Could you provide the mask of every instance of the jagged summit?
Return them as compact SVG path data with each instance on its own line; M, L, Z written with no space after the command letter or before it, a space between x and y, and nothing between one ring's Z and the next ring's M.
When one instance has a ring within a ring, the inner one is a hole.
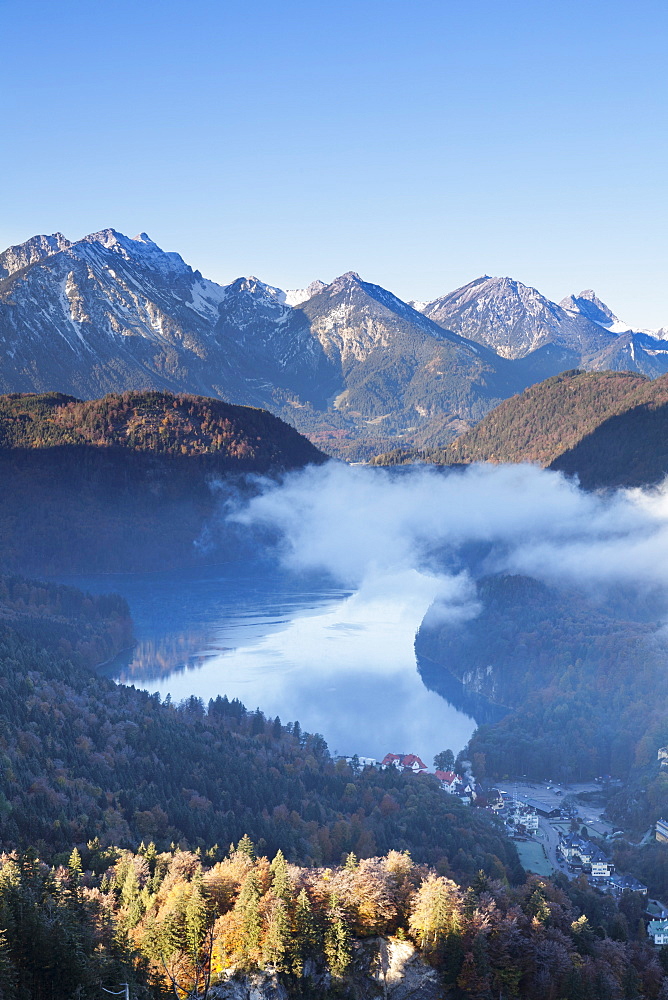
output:
M627 325L622 323L612 311L595 293L592 289L586 289L575 295L566 296L559 304L561 308L584 316L603 327L613 332L622 332L630 329Z
M523 358L540 348L550 344L572 351L581 356L604 348L610 339L607 333L585 315L568 311L545 297L536 289L508 276L494 277L483 275L464 286L427 304L421 311L441 326L490 347L503 357L511 359Z
M497 402L537 381L571 368L635 370L654 376L668 371L668 344L645 333L623 333L605 326L600 317L616 318L590 289L558 305L513 277L484 275L429 303L408 303L353 271L286 292L250 274L220 286L187 265L178 253L163 251L145 231L132 238L110 227L70 242L62 233L37 236L0 254L0 392L58 391L90 399L110 391L145 388L189 392L267 408L339 455L358 459L399 444L440 444L482 417Z
M320 280L316 279L309 284L306 288L300 289L295 289L287 290L284 294L284 300L286 304L295 307L311 298L326 287L326 283Z
M0 254L0 280L55 253L68 248L72 244L59 232L51 235L36 235L24 243L12 246Z

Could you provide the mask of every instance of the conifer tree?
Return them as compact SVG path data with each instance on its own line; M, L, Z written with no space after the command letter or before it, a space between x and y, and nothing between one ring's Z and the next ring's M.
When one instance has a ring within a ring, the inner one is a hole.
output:
M259 947L261 938L261 922L259 910L259 902L261 894L258 875L255 869L251 869L244 881L235 906L241 917L241 932L243 952L247 955L255 953Z
M74 885L78 885L83 873L82 862L80 854L77 848L75 846L71 853L68 863L68 868Z
M296 900L294 922L294 950L292 968L296 975L302 975L305 962L316 955L318 944L318 930L311 903L305 889L302 888Z
M236 849L238 851L245 854L254 862L256 858L256 854L254 845L249 836L245 833L238 843Z
M328 926L325 933L324 949L328 967L333 977L338 978L343 977L352 959L352 945L350 928L339 905L337 898L333 895L330 905L328 916Z
M282 898L276 898L268 914L267 925L262 945L263 960L266 965L270 965L278 971L287 971L290 966L289 955L291 943L290 924L286 904Z
M280 848L271 863L272 879L272 892L276 897L281 899L288 905L292 895L292 885L288 871L286 860Z

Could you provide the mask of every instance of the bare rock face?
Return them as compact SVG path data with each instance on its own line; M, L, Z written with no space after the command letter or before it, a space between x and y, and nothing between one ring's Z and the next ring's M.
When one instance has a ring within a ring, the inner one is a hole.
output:
M425 963L412 943L395 939L373 938L356 942L352 964L342 985L348 996L357 1000L442 1000L443 994L442 986L438 972ZM216 984L209 993L210 1000L288 1000L297 994L291 988L288 977L282 977L266 972L233 976L226 981ZM306 969L313 995L328 996L332 981L328 973L313 967Z
M354 997L364 1000L380 996L385 1000L437 1000L443 997L442 986L438 972L424 962L411 942L380 938L361 945L361 949L370 951L369 975L361 979L358 987L356 982Z
M209 1000L289 1000L290 994L284 985L278 981L277 976L264 973L257 973L244 976L240 978L233 978L212 988L209 993Z

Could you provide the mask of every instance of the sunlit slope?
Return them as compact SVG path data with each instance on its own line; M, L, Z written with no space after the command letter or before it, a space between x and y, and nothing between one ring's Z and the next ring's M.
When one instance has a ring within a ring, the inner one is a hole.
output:
M479 462L531 462L577 475L584 486L640 485L657 481L668 471L668 375L653 381L640 374L628 372L586 372L573 370L550 378L501 403L476 426L443 448L422 451L396 452L379 457L376 464L397 464L419 460L449 465Z
M324 456L304 437L278 418L264 410L230 404L211 398L146 390L108 395L99 400L83 401L59 393L37 394L16 394L0 396L0 449L88 446L123 449L172 456L210 456L226 466L247 466L257 472L276 466L287 468L325 460Z
M38 574L100 570L115 571L171 568L229 556L232 536L219 517L222 484L237 480L246 473L272 473L325 461L325 457L299 433L268 412L199 397L148 391L106 396L102 399L84 402L59 394L3 396L0 400L0 568Z

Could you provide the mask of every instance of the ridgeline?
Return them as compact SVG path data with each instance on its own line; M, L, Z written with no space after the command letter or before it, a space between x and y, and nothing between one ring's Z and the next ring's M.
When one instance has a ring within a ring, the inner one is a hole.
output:
M0 475L4 487L0 495L0 570L46 575L81 572L113 572L176 568L245 554L245 539L240 531L224 527L218 513L226 489L253 489L246 482L247 473L276 474L311 463L323 463L327 458L292 427L265 411L201 397L148 391L106 395L103 399L83 402L58 393L0 396Z
M577 476L585 489L653 484L668 472L668 375L652 381L644 375L628 372L588 372L572 370L550 378L501 403L474 427L443 448L392 452L376 457L374 465L406 464L420 461L444 465L463 465L478 462L508 463L531 462Z

